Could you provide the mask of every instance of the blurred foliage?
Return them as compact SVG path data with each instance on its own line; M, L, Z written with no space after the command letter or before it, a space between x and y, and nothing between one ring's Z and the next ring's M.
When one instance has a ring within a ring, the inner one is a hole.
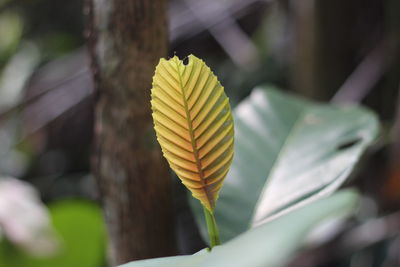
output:
M84 45L83 0L56 1L52 0L0 0L0 174L12 175L31 182L40 190L43 199L49 204L56 227L65 241L67 250L57 258L46 260L31 259L5 241L0 246L0 261L5 267L50 266L103 266L105 256L103 227L97 204L82 202L66 202L62 204L56 202L65 197L83 197L89 199L97 199L97 192L93 179L90 175L89 157L92 122L92 101L81 102L28 135L24 130L28 123L21 114L35 103L34 114L39 117L52 112L54 107L61 106L63 99L73 98L74 92L86 90L86 84L75 78L91 74L77 67L85 67L83 62L76 59L76 51ZM198 21L195 16L186 10L181 13L182 24L190 26L187 32L179 32L180 39L171 39L170 55L176 54L182 58L191 53L205 60L219 78L234 106L250 95L252 89L261 84L273 84L292 92L298 84L293 83L293 72L299 69L316 81L325 77L352 76L351 72L369 55L370 49L377 45L376 41L390 37L398 41L400 10L399 0L354 0L320 1L319 5L329 7L306 14L309 1L256 1L256 5L246 4L252 2L227 0L220 3L240 8L231 14L234 19L236 30L243 34L255 48L257 63L250 64L245 68L238 66L212 34L213 30ZM366 233L381 230L366 223L376 220L386 223L387 216L394 215L400 210L399 155L400 102L398 102L400 60L398 51L385 50L384 57L392 60L375 84L367 84L367 92L358 102L366 105L376 112L384 124L384 135L365 156L363 163L357 166L357 171L351 183L367 196L369 205L363 206L361 210L363 216L353 223L352 227L368 225ZM378 266L399 266L399 243L398 227L397 234L390 235L385 232L381 239L352 249L347 253L336 255L322 252L342 249L343 244L332 241L330 248L305 256L309 259L319 255L325 255L327 259L310 266L349 266L353 267ZM56 98L41 104L41 94L46 90L59 93ZM311 56L318 54L321 58L309 58L295 65L295 53ZM183 10L187 1L173 0L171 4L173 11L178 7ZM305 38L315 30L316 24L325 39L315 35L310 39ZM320 87L314 82L318 95L328 95L328 88ZM344 81L333 80L331 85L336 93L340 88L335 87ZM308 68L310 62L323 62L315 69ZM338 70L332 68L344 62L351 62ZM69 68L78 70L78 74L62 71ZM301 15L308 21L317 20L304 26ZM77 258L88 265L72 262ZM212 18L216 24L223 15ZM351 53L343 54L344 49L351 48ZM207 8L208 1L199 1ZM33 82L40 75L40 83ZM308 94L299 89L298 94ZM372 67L380 66L373 61ZM315 18L309 14L319 14ZM347 38L343 33L351 33Z
M46 258L37 258L30 256L18 249L8 242L3 240L0 246L0 266L9 267L52 267L56 266L61 267L69 267L73 266L86 267L101 267L105 266L105 230L101 212L98 206L90 202L78 200L64 200L53 203L49 207L51 216L54 227L61 241L60 251L54 257Z
M0 40L0 62L2 66L5 62L8 57L9 58L18 46L21 36L22 38L23 22L21 16L14 12L4 12L0 17L0 34L2 37Z

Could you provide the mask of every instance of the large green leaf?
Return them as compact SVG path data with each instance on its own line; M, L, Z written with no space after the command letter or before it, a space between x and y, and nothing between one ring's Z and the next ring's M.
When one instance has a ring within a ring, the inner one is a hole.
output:
M119 267L164 267L168 266L181 267L200 267L204 266L211 267L229 266L242 267L264 267L262 266L275 267L283 266L303 242L308 233L323 220L340 217L349 214L354 208L357 201L357 194L350 190L346 190L337 193L329 197L321 199L260 226L249 230L223 245L216 247L209 253L205 250L193 255L161 258L132 262Z
M234 112L236 143L235 155L232 166L221 191L215 214L220 230L222 241L226 241L245 231L252 226L261 224L309 202L330 194L342 184L352 171L364 150L376 137L378 130L378 123L375 115L362 107L336 107L331 105L315 103L283 93L272 88L255 88L250 96L237 106ZM201 207L192 201L192 205L203 236L207 234Z

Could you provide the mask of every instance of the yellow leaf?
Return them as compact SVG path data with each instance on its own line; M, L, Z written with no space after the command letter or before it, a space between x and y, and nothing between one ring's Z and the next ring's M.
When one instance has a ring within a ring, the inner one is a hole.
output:
M164 155L170 165L182 182L192 193L211 213L214 209L216 201L224 179L229 169L233 156L234 131L232 115L229 100L217 78L203 61L190 54L187 66L175 56L169 60L161 59L156 69L153 79L153 87L151 91L153 116L156 134Z

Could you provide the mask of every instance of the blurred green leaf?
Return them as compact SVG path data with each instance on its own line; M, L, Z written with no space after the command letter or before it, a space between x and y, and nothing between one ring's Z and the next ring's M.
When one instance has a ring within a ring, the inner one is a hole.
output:
M51 258L34 258L25 254L8 244L4 242L0 248L0 266L9 267L70 267L74 266L85 267L101 267L105 265L105 231L102 217L100 209L97 205L86 201L72 200L65 200L50 205L49 208L54 226L62 242L60 251L57 255Z
M226 179L216 206L215 214L220 231L222 241L226 241L249 229L253 225L259 225L272 218L331 193L337 189L350 174L362 153L378 134L378 123L374 114L361 107L337 107L330 105L313 103L304 99L285 94L273 88L265 87L255 89L249 97L235 108L235 157L230 171ZM205 241L207 233L201 208L197 201L191 199L191 203Z
M193 254L195 255L183 256L179 256L160 258L152 259L137 261L122 265L119 267L173 267L186 266L184 267L197 266L205 257L209 256L205 254L199 254L201 255Z
M1 34L0 43L0 61L4 60L14 51L20 40L22 35L23 25L22 19L17 13L9 12L5 12L0 15L0 36Z
M4 67L3 71L0 76L0 112L9 109L13 107L22 100L26 83L31 76L40 60L40 56L39 52L37 48L34 44L30 43L26 43L20 45L19 49L9 59Z
M348 190L343 190L331 196L321 199L282 216L263 225L252 229L221 246L217 246L209 254L204 250L194 255L162 258L132 262L119 267L151 267L166 266L199 267L203 266L212 267L226 266L245 267L261 267L265 266L272 267L276 267L283 266L291 257L303 242L308 233L323 220L341 217L349 214L356 206L358 200L358 196L354 191Z

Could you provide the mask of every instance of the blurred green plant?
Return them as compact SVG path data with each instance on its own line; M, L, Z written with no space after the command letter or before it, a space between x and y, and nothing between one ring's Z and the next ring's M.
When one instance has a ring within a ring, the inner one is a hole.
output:
M23 26L23 22L21 18L17 13L9 11L2 14L0 14L0 35L2 36L0 39L0 65L3 65L6 59L15 51L19 44L20 40L22 36Z
M49 205L49 208L54 228L59 236L61 243L59 252L54 257L34 257L27 254L3 240L0 246L0 267L10 267L69 267L73 266L86 267L100 267L105 266L105 242L106 244L104 224L100 208L91 202L79 200L63 200Z

